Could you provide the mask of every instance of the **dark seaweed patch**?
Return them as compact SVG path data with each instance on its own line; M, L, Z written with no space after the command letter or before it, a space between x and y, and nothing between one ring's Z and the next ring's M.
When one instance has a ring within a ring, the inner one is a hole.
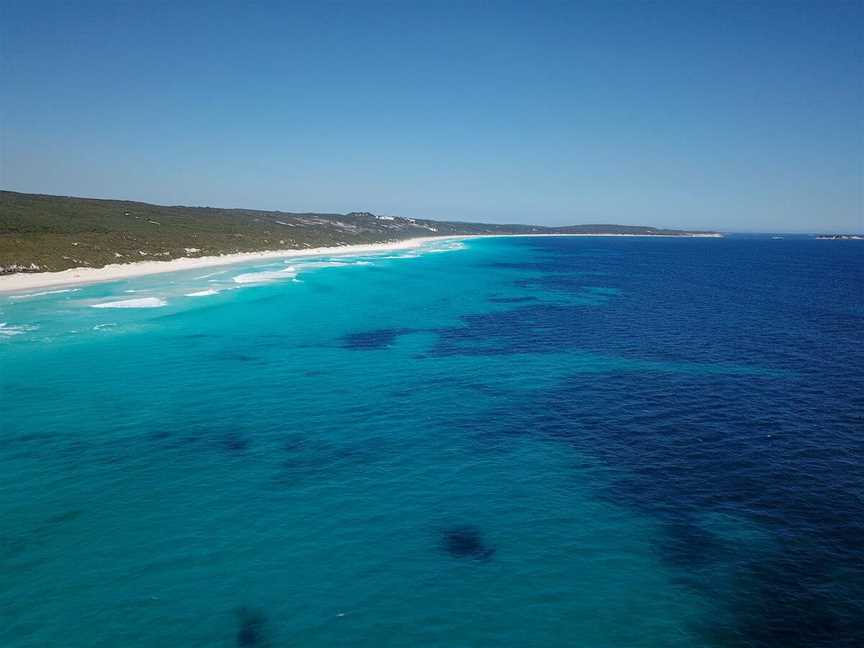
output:
M368 439L360 443L339 443L326 439L314 437L307 437L297 433L292 433L284 441L285 458L281 460L279 473L273 478L276 485L290 485L298 480L325 474L330 474L335 471L372 463L388 456L384 446L385 441L378 439Z
M49 516L40 524L27 530L17 530L11 534L0 533L0 559L6 560L14 558L28 550L33 546L43 544L55 538L60 531L57 527L73 521L83 515L83 510L70 510Z
M259 611L245 607L241 607L236 612L238 623L239 625L236 636L236 645L242 647L265 646L269 644L266 635L266 620L263 614Z
M221 352L215 355L216 359L234 361L246 363L265 364L267 362L264 358L248 353L233 351L224 351L226 352Z
M493 262L484 264L485 267L501 270L512 270L536 272L560 272L561 270L554 257L546 261L542 260L526 262Z
M287 452L292 453L303 450L307 443L307 438L299 434L292 434L285 440L284 447Z
M493 297L489 298L489 301L495 303L521 303L534 301L538 301L537 297L529 296L522 297Z
M46 525L52 525L61 524L75 520L83 514L83 511L79 510L70 510L49 517L46 521Z
M340 347L358 350L373 350L385 348L391 345L399 336L419 331L417 329L405 328L393 328L391 329L381 329L364 331L348 334L342 337L340 341Z
M665 533L663 542L660 548L664 559L675 565L689 569L699 568L721 560L728 554L728 549L719 537L692 521L685 519L671 519L664 524Z
M513 309L500 312L466 315L462 317L460 325L437 329L438 341L429 353L433 356L472 355L502 355L526 353L556 353L580 343L574 333L574 322L578 322L574 308L548 304L531 303Z
M170 438L171 436L169 432L165 430L158 430L150 433L149 436L150 439L157 442L164 441Z
M470 525L463 525L445 529L442 536L441 543L443 549L454 558L468 558L482 560L488 560L495 554L495 549L486 545L481 532L478 528Z
M236 433L229 433L221 440L221 445L227 452L242 452L248 449L250 442L248 438Z
M166 447L173 449L178 449L190 446L201 442L204 437L203 433L190 433L182 436L175 437L173 436L168 437Z

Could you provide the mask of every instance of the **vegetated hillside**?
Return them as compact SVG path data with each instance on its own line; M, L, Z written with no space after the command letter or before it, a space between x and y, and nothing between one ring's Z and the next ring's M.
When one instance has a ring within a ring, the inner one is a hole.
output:
M162 206L130 201L79 198L0 191L0 273L54 271L83 266L96 267L116 263L280 249L295 249L393 241L422 236L462 234L597 233L688 234L683 232L642 227L607 225L585 225L557 228L523 225L496 225L377 216L363 211L346 214L305 213L200 207Z
M711 235L717 233L711 232L696 232L658 228L647 226L637 226L606 224L585 224L550 228L554 233L565 234L594 234L599 233L623 235L641 235L674 236Z

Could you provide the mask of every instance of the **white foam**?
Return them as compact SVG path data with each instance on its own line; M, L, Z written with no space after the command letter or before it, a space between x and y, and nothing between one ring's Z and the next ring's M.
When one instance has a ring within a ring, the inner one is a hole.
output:
M219 291L215 289L204 289L196 292L186 293L185 296L190 297L199 297L215 295L219 293Z
M371 265L372 261L365 261L361 260L357 261L337 261L333 260L331 261L305 262L298 264L298 268L301 270L332 267L347 267Z
M439 253L457 251L465 249L466 247L463 243L456 241L458 242L439 244L434 247L430 247L427 251L430 253Z
M39 327L28 325L10 325L6 322L0 322L0 337L10 337L23 334L29 331L35 330Z
M66 289L52 290L33 293L18 295L13 295L8 298L15 300L35 297L54 294L67 293L72 292L76 292L81 289L74 288L76 289Z
M235 283L242 284L263 283L296 277L296 270L292 265L282 270L276 271L267 271L241 274L232 278Z
M145 297L147 298L132 299L109 302L90 305L94 308L154 308L166 306L167 302L161 298L153 297Z

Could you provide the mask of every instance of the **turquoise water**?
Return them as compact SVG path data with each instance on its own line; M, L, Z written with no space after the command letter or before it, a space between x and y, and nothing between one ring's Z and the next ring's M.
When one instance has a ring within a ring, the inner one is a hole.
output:
M851 431L861 418L859 357L811 367L822 348L802 346L797 336L819 336L819 346L847 343L861 332L860 252L828 242L782 242L765 255L766 240L487 239L436 244L420 251L249 265L147 277L49 294L0 298L1 424L0 643L4 646L225 646L440 645L637 646L772 645L775 627L808 621L807 613L769 598L787 571L762 573L794 550L829 582L805 582L791 571L791 590L806 593L799 606L832 621L809 645L852 638L861 601L855 562L847 559L844 531L853 536L858 463L848 468L846 486L821 483L861 442ZM801 485L802 509L851 510L838 526L797 517L797 508L742 495L771 492L782 476L759 467L760 455L793 461L803 450L784 433L830 429L814 470L785 467L786 489ZM815 286L833 276L816 332L807 328ZM129 301L154 307L92 307ZM813 501L813 484L834 489ZM746 602L775 604L763 615ZM777 278L772 286L755 279L760 271ZM742 275L717 273L729 263ZM806 274L793 271L810 254Z

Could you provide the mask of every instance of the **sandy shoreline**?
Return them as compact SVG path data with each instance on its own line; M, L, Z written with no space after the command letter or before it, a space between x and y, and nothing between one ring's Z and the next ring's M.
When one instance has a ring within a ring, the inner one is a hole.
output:
M444 240L462 240L476 238L490 238L506 236L535 237L558 236L587 236L658 237L662 235L614 234L526 234L522 235L464 235L421 237L394 242L301 249L279 250L197 257L185 257L164 261L143 261L131 263L111 264L100 268L82 267L55 272L17 273L0 276L0 294L36 289L74 286L113 281L148 275L221 266L272 259L320 256L352 255L418 248L428 243Z
M300 249L278 250L197 257L185 257L163 261L146 261L107 265L101 268L79 267L56 272L17 273L0 276L0 293L8 293L26 290L107 282L148 275L229 265L272 259L319 256L324 255L351 255L417 248L424 244L438 240L465 238L461 237L421 237L397 242Z

